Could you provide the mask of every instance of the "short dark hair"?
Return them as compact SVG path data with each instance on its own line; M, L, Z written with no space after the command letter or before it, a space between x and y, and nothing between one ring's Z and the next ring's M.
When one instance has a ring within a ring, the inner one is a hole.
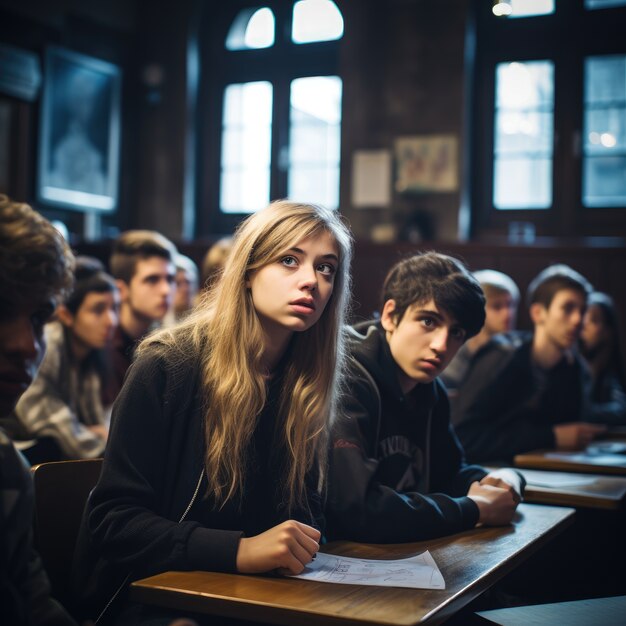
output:
M3 316L10 316L35 294L43 300L51 299L57 302L65 297L72 287L73 281L74 256L62 235L53 227L51 223L25 203L14 202L7 196L0 193L0 310Z
M64 303L66 308L73 314L77 313L85 298L88 294L93 292L100 293L111 293L117 291L117 287L113 278L105 270L104 266L98 259L87 256L77 256L76 261L74 289Z
M563 264L556 264L548 267L541 271L531 282L527 291L527 300L529 308L533 303L538 303L548 309L557 293L565 289L569 289L580 292L587 299L593 290L592 286L587 279L567 265Z
M391 268L384 282L382 293L382 305L390 299L396 301L394 314L397 322L401 321L407 309L414 304L422 304L430 300L453 317L465 331L467 339L479 333L485 321L485 298L479 283L459 260L443 254L431 251L414 255L399 262Z
M109 264L112 276L129 284L135 273L138 261L157 256L173 263L178 253L174 244L158 232L149 230L131 230L123 233L115 240Z

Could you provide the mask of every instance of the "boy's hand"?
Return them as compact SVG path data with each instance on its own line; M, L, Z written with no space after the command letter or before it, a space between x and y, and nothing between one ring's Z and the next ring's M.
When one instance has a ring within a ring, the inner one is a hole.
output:
M522 484L520 475L512 469L506 468L502 468L489 473L480 482L481 485L488 485L501 488L510 491L517 504L522 501Z
M575 422L556 425L553 427L556 443L557 450L578 450L583 449L596 437L600 434L606 431L606 426L581 422Z
M476 481L471 486L467 494L470 499L475 501L479 509L479 518L478 522L490 526L495 526L506 525L510 523L517 507L518 501L514 496L514 490L492 486L487 484L483 485Z
M236 561L237 570L241 573L260 573L278 569L287 574L300 574L312 559L319 549L320 532L315 528L294 520L289 520L256 536L240 540Z

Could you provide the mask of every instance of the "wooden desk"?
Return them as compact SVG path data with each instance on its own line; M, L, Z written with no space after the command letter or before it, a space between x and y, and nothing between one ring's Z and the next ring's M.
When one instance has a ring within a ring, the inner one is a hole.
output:
M601 474L626 475L626 454L589 454L585 452L567 452L545 451L541 450L517 455L514 458L514 466L521 468L548 470L555 470L571 472L579 472Z
M500 579L572 523L573 509L524 504L519 507L514 524L508 527L476 529L444 538L409 544L369 545L346 542L334 542L323 547L326 552L364 558L404 558L429 549L446 581L446 590L423 590L332 584L294 579L222 574L207 572L168 572L132 583L130 592L132 600L175 609L278 624L295 624L299 626L366 625L406 626L426 623L437 624L454 614Z
M589 474L578 474L520 469L527 482L524 498L526 502L586 508L615 510L622 509L626 500L626 477L604 476ZM578 479L578 484L570 482Z

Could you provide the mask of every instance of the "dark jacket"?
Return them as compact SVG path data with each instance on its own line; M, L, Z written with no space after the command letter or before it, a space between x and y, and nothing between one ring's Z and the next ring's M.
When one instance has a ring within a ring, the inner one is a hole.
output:
M588 417L589 421L603 424L616 425L622 425L626 424L626 394L619 376L616 372L607 371L594 380L591 395L591 400L590 411Z
M291 517L318 527L322 508L316 492L317 476L309 476L309 508L288 513L276 488L285 473L280 461L271 451L282 449L272 445L276 423L275 404L281 382L278 376L270 386L267 405L257 420L257 427L251 444L244 496L229 501L219 510L208 491L203 469L205 445L203 401L200 392L200 364L198 359L161 346L153 346L141 355L131 367L114 409L111 432L100 480L88 501L75 562L74 581L83 598L83 615L94 618L126 578L132 580L168 570L205 570L235 572L239 540L244 535L253 536Z
M39 556L34 548L32 527L34 500L33 484L28 465L0 429L0 623L13 626L76 626L74 621L50 595L50 583Z
M473 462L510 462L516 454L538 449L555 447L554 424L578 421L587 414L588 373L578 356L565 357L549 371L540 370L532 361L532 335L512 336L502 334L492 338L488 350L484 350L460 388L453 404L453 423L469 460Z
M370 325L365 336L354 333L352 340L352 360L342 413L332 434L332 449L326 514L329 537L374 542L409 542L453 533L471 528L477 523L479 515L478 507L466 494L472 482L483 478L487 473L483 468L465 465L462 450L449 422L449 406L445 390L439 381L417 385L411 393L405 396L400 388L397 368L380 325Z

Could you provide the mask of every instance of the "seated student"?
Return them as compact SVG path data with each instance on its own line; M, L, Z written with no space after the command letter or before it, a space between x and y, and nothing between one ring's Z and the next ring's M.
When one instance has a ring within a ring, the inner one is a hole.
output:
M585 278L566 265L553 265L542 271L530 284L527 296L534 333L521 337L496 336L474 365L458 392L454 407L453 422L468 457L473 462L510 461L517 454L541 448L568 450L581 449L605 428L583 422L587 410L589 382L585 367L574 349L578 340L591 286Z
M171 329L163 329L143 342L114 408L111 434L100 481L89 499L77 553L76 580L86 601L86 617L95 617L124 581L172 569L259 573L276 569L299 574L319 549L321 506L318 486L324 474L328 424L334 417L344 350L341 330L346 306L351 250L350 234L334 212L308 205L279 201L247 218L240 226L220 281L190 316ZM118 607L130 622L148 619L140 606Z
M608 424L626 424L626 400L624 370L621 357L618 318L612 298L605 293L595 292L589 298L587 311L585 315L581 335L581 352L589 367L592 377L591 405L589 415L590 421Z
M198 290L198 269L193 260L186 256L177 254L175 261L176 271L175 283L176 288L171 311L176 322L188 314L193 307Z
M222 271L233 246L233 239L230 237L223 237L212 245L206 253L202 263L201 282L200 286L201 292L210 289L219 277Z
M446 386L449 396L456 395L456 391L471 368L474 360L494 335L511 331L515 328L516 319L520 296L518 287L509 276L501 272L493 270L481 270L473 273L474 277L480 284L486 299L485 311L486 315L484 325L477 335L468 339L459 350L446 369L440 377Z
M352 359L342 413L334 427L326 513L329 538L339 538L370 542L409 542L454 533L474 527L478 522L490 525L504 525L510 522L519 503L523 480L516 472L507 469L488 474L482 467L465 465L462 450L449 422L449 405L444 387L437 378L467 339L479 332L485 318L484 299L480 286L458 260L430 251L397 263L388 274L383 287L383 305L380 322L363 325L364 335L355 331L351 344Z
M105 403L112 403L123 383L124 377L134 355L135 349L139 342L150 330L161 322L170 309L174 292L175 271L174 260L178 253L174 245L166 238L155 231L143 230L133 230L122 233L114 242L110 263L110 270L116 281L120 291L121 301L119 317L119 324L114 337L110 357L113 367L113 383L105 392Z
M36 378L17 404L15 414L30 438L52 438L58 449L58 457L38 460L41 461L102 457L108 434L108 416L102 404L101 396L102 380L107 375L104 349L110 344L118 321L119 294L114 279L104 271L104 267L97 259L77 256L74 288L70 295L57 309L57 321L46 325L47 352Z
M27 205L13 202L6 195L0 195L0 418L9 415L21 395L33 379L45 351L44 324L52 314L57 302L72 285L73 256L64 240L51 224ZM0 429L0 614L3 624L14 626L71 626L76 624L61 606L50 595L50 583L39 556L34 548L32 526L34 502L33 486L29 466Z

